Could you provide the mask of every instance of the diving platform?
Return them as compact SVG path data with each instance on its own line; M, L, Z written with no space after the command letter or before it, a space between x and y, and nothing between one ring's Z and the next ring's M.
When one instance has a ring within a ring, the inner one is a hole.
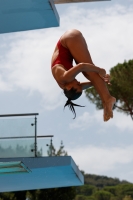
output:
M48 28L53 27L59 27L60 23L60 20L55 4L65 4L69 3L92 2L109 1L111 0L0 0L0 34L7 33L17 32L22 31L26 31L31 30Z
M53 27L55 27L59 26L59 16L55 7L53 0L0 0L0 33L6 33L22 31L38 29Z
M17 191L30 190L43 189L54 188L75 186L79 186L84 184L84 178L71 156L57 156L52 152L53 144L53 135L37 135L37 117L38 113L26 113L24 114L16 114L0 115L0 192L6 192Z
M83 176L76 165L73 160L70 156L58 156L54 157L50 157L30 158L4 158L0 159L0 163L8 163L8 167L10 162L12 165L12 163L21 161L21 162L29 169L24 172L22 170L18 171L17 169L16 173L14 169L10 169L10 174L9 172L1 173L2 171L1 167L0 169L0 192L5 192L18 191L29 190L55 188L63 187L76 186L80 186L84 184L84 180Z

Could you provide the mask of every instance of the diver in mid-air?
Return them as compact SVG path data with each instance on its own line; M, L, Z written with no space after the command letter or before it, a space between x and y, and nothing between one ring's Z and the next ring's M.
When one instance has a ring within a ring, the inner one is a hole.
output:
M72 100L75 100L81 96L82 92L82 90L86 89L92 86L94 86L96 90L100 96L103 104L104 112L103 117L105 122L106 121L107 121L111 118L113 118L113 113L112 109L116 101L116 99L110 95L110 94L106 85L107 84L105 83L110 84L110 76L106 73L105 69L100 68L94 65L91 58L86 42L81 32L77 30L74 29L67 31L62 35L55 48L52 58L51 63L51 67L52 73L60 88L64 90L64 94L68 99L64 107L68 105L75 114L75 118L76 116L74 106L80 106L78 105L73 103ZM90 81L81 83L76 80L75 77L82 71L83 75ZM74 59L77 65L75 66L72 65L73 61L73 59Z

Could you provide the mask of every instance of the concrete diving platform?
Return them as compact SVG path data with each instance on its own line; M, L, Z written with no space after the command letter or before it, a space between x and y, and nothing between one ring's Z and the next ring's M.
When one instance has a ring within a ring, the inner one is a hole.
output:
M38 29L53 27L55 27L59 26L59 16L55 7L53 0L36 0L38 1L32 0L0 0L0 33L9 33L14 32L31 30Z
M9 173L2 173L4 169L0 170L0 192L22 191L25 190L43 189L54 188L63 187L76 186L80 186L84 184L84 178L77 166L71 157L72 156L58 156L54 157L50 156L52 157L37 157L31 158L27 157L7 158L0 158L0 162L5 164L8 163L8 168L9 166L9 162L13 163L14 165L14 162L19 163L19 162L23 163L24 168L26 168L29 170L25 170L25 174L21 169L20 172L16 171L16 173L13 169L13 172Z

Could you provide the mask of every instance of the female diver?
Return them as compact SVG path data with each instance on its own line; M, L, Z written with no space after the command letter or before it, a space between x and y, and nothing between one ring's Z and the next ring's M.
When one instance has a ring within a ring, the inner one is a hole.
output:
M100 96L101 99L103 104L104 112L103 117L104 121L108 121L111 118L113 118L113 113L112 109L114 104L115 104L116 100L115 98L111 96L106 86L106 83L110 85L110 77L106 72L105 70L94 65L91 58L86 42L81 32L77 30L73 29L72 30L66 31L61 37L56 46L52 57L51 64L52 73L54 77L60 88L64 90L64 94L68 99L64 107L68 105L74 113L76 117L76 114L74 108L74 106L80 106L71 102L71 100L75 100L81 96L82 92L82 90L86 89L92 86L94 86L96 90ZM74 78L81 72L83 73L83 75L90 81L81 83ZM75 60L76 66L72 66L73 59Z

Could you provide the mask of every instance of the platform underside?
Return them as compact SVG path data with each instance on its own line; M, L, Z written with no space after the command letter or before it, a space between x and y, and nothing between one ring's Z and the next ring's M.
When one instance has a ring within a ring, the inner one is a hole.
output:
M47 28L51 27L55 27L59 26L59 17L54 4L52 0L22 0L0 0L0 33L9 33L13 32L30 30Z

